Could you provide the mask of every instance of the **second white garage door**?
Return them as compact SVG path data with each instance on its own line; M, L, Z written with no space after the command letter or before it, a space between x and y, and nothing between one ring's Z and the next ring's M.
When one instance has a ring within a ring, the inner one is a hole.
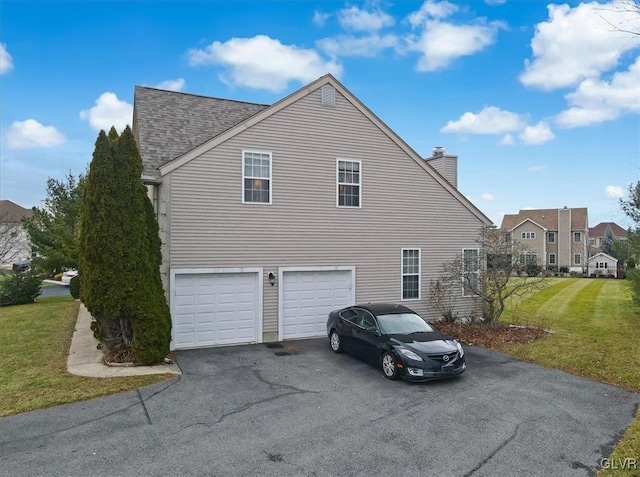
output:
M258 341L260 295L259 290L259 273L183 273L175 275L174 293L172 307L174 349L184 349L229 344L250 343Z
M354 291L353 270L331 270L329 271L284 271L282 275L281 330L282 339L317 337L326 335L326 327L327 317L330 311L353 304Z

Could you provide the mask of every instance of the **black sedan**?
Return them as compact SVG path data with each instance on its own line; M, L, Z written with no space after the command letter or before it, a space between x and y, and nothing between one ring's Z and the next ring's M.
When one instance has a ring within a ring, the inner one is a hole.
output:
M330 313L327 324L327 331L331 348L336 353L347 351L381 367L386 378L393 379L402 378L413 381L447 378L462 374L466 368L463 348L458 341L440 333L415 312L405 306L392 304L368 304L347 307Z

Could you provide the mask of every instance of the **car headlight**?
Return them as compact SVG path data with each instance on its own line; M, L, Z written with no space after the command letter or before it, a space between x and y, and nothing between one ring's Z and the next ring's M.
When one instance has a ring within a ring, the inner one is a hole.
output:
M456 344L459 354L460 357L464 356L464 350L460 342L456 341Z
M421 357L416 353L408 349L400 348L399 351L401 353L406 357L409 359L416 361L423 361L423 358Z

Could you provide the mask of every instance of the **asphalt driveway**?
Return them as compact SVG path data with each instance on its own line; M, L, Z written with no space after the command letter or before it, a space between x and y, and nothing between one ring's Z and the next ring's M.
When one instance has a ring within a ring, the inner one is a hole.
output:
M263 345L188 351L177 354L184 376L133 392L0 419L0 475L81 475L201 475L320 476L327 475L504 476L539 475L586 476L609 452L634 417L640 395L477 348L467 348L468 371L459 379L421 384L387 381L379 370L352 357L332 354L325 339L287 343L299 352L282 356Z

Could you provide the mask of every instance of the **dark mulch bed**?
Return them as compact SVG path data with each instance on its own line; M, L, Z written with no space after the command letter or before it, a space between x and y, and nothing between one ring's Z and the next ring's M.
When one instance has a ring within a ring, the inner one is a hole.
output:
M499 324L497 325L489 325L481 323L454 324L440 323L436 323L438 330L453 337L466 344L487 347L494 347L505 344L524 343L528 343L533 341L550 335L549 331L533 327L516 326Z

